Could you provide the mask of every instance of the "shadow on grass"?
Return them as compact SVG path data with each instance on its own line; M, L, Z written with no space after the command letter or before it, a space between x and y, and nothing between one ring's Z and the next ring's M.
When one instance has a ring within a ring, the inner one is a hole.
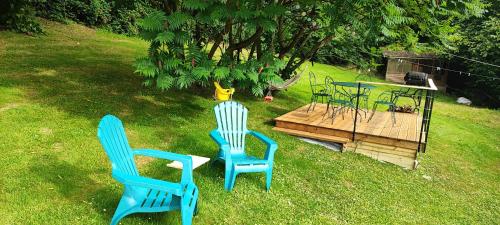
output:
M0 86L21 88L26 94L24 97L32 102L68 113L71 118L83 118L95 124L95 130L100 118L106 114L114 114L123 120L125 124L156 127L160 127L158 135L163 138L167 134L176 134L179 126L190 124L217 104L198 104L200 99L209 99L212 95L211 89L194 87L186 90L174 90L163 92L142 86L142 78L134 74L131 64L128 60L129 56L117 57L116 53L98 51L101 49L86 49L68 48L54 44L50 45L19 47L19 52L30 51L21 57L14 51L5 55L6 61L4 71L8 72L0 81ZM40 159L32 162L31 170L33 174L54 185L60 195L78 204L91 203L99 215L107 220L111 218L122 193L116 186L104 186L94 181L92 176L98 173L89 168L79 167L60 159L55 155L45 155ZM215 156L217 148L214 143L200 139L200 132L180 135L172 145L177 149L187 149L192 154L208 157ZM214 181L224 176L224 169L204 166L194 171ZM149 166L150 170L162 177L177 177L178 173L169 171L158 161ZM255 105L256 98L241 89L236 100L246 102L250 105ZM138 216L142 218L150 217L159 221L166 216L161 214ZM258 176L252 176L258 181ZM110 173L108 179L112 179Z
M141 78L131 73L132 69L129 65L123 63L118 65L110 65L106 64L92 67L86 65L79 68L64 65L53 66L49 69L37 68L33 71L12 76L7 76L2 84L21 87L29 92L29 98L39 103L54 107L79 117L84 117L96 122L106 114L114 114L129 122L145 125L153 118L169 121L172 114L183 118L194 117L205 109L193 103L196 98L206 94L202 91L194 89L182 91L175 90L166 92L162 92L142 87ZM66 64L80 64L82 63L68 59ZM48 60L49 65L52 60Z
M89 176L91 172L79 167L73 165L65 161L59 160L56 156L45 154L33 161L30 168L32 173L54 185L57 189L56 190L62 195L68 198L81 199L83 190L84 193L89 192L93 192L94 188L98 186Z

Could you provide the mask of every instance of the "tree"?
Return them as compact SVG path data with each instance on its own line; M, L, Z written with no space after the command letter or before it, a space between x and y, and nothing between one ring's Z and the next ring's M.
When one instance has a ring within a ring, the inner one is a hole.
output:
M454 65L459 67L464 70L482 76L473 76L457 75L455 85L461 88L462 94L466 94L475 104L484 105L496 108L500 107L500 69L498 65L500 65L500 6L497 4L492 4L486 9L488 10L483 17L474 17L460 22L463 28L460 33L459 47L455 53L462 58L454 57ZM496 66L489 65L466 59L465 58L472 59L496 65Z
M320 49L339 40L354 40L364 47L378 46L382 44L398 42L405 46L411 46L421 42L444 45L453 31L452 18L461 15L458 11L470 12L472 8L467 4L478 0L453 2L433 0L419 0L415 1L353 0L336 1L314 0L217 0L210 1L200 0L171 0L163 2L162 10L151 14L142 21L143 37L151 43L148 56L139 59L136 64L137 72L146 78L145 85L155 85L162 89L168 89L172 87L185 88L194 84L207 85L209 80L218 80L224 83L251 89L253 94L258 96L262 95L269 84L290 78L298 67L317 54Z

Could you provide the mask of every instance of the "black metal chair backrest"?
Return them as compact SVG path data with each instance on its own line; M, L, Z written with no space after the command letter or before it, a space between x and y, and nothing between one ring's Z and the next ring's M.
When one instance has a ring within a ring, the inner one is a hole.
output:
M325 89L326 93L327 93L331 95L333 94L335 87L333 78L329 76L326 76L325 79Z
M394 92L400 97L410 97L421 96L423 91L422 89L404 88L399 89L401 90Z
M335 100L342 100L349 101L350 99L349 93L347 93L343 90L338 88L338 86L334 84L334 80L332 77L328 76L326 77L325 78L325 86L326 90L324 91L329 94L329 98Z
M316 77L314 73L313 72L309 72L309 78L312 94L316 94L317 93L316 88L317 84L316 81Z

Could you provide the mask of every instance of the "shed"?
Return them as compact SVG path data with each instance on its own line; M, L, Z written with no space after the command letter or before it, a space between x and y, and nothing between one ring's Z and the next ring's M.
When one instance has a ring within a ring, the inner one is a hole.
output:
M429 74L429 78L433 80L440 91L446 91L447 83L448 71L440 70L436 67L445 68L445 62L439 59L435 54L429 53L423 53L419 54L406 51L384 51L383 55L387 60L386 69L385 80L397 83L404 84L404 77L406 73L411 71L422 72Z

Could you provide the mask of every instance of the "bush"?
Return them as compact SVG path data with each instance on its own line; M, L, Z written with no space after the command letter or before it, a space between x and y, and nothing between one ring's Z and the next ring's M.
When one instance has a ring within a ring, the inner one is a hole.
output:
M132 35L136 35L139 34L139 29L137 23L137 21L153 11L154 7L151 1L143 0L119 0L113 2L112 10L111 12L113 19L107 26L108 29L114 32Z
M39 23L36 22L35 16L37 16L60 22L65 22L69 20L84 24L88 26L104 28L117 33L121 33L133 35L138 34L137 20L143 17L153 10L154 7L161 7L156 0L0 0L0 27L26 33L41 33L42 29Z
M74 21L83 23L89 26L101 26L110 22L112 18L111 13L111 4L104 0L83 0L85 1L73 0L68 1L64 0L43 0L45 1L40 1L35 4L35 8L37 9L37 15L48 19L63 22L69 19Z
M27 0L2 0L0 3L0 26L7 29L15 30L15 31L29 34L36 33L43 33L42 29L40 25L35 18L35 11L32 5L35 1Z
M116 33L134 34L138 34L138 30L136 22L138 19L144 17L148 12L152 11L152 5L150 1L144 0L116 0L112 1L108 0L44 0L36 3L37 15L48 19L63 22L67 20L70 20L82 23L88 26L105 28Z

